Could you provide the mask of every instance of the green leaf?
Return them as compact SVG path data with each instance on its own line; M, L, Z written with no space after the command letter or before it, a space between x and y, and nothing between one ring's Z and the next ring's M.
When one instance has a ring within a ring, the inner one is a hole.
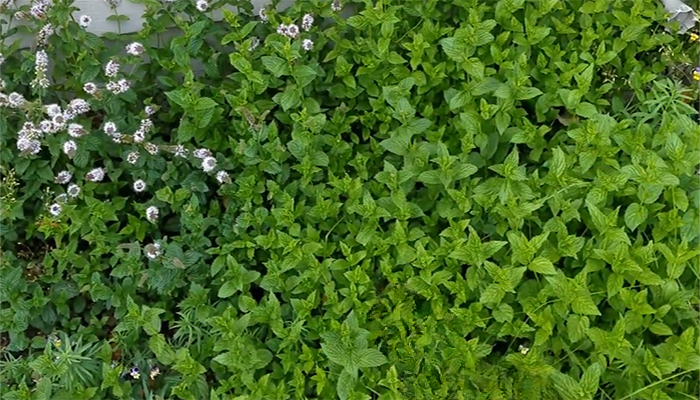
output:
M528 266L531 271L543 274L552 275L557 274L556 270L553 265L552 262L545 258L540 256L535 258Z
M597 110L595 106L593 104L585 102L582 102L577 105L575 109L575 113L580 116L586 118L592 118L597 114Z
M231 281L226 281L220 288L218 292L218 297L221 298L226 298L231 296L236 293L239 289L237 284L236 283Z
M625 212L624 218L626 226L632 231L633 231L640 225L646 221L648 217L648 211L644 206L637 203L633 203L629 206L628 206Z
M375 349L367 348L369 349L363 349L358 351L357 356L357 366L361 368L365 368L378 367L386 363L387 361L386 357L379 351Z
M356 383L356 378L353 377L347 369L343 369L340 374L338 378L337 385L337 392L340 400L347 400L354 388Z
M517 90L516 99L519 100L526 100L534 98L538 96L542 95L542 91L534 87L523 87L525 88L520 88Z
M284 75L289 75L289 70L288 63L283 59L277 56L263 56L261 59L265 68L278 78Z

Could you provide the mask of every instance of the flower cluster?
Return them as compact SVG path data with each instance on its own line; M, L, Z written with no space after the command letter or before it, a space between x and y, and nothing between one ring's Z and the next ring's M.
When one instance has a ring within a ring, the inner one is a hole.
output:
M47 77L47 70L49 61L48 56L45 50L41 49L36 52L35 61L35 78L31 83L32 87L38 87L46 89L49 85L49 81Z
M300 28L295 24L280 24L277 28L277 33L288 38L293 39L297 38L300 34ZM314 17L310 14L306 14L302 17L301 28L302 30L308 32L312 28L314 21ZM301 46L305 51L309 51L313 49L314 45L314 41L308 38L304 38L302 41ZM263 11L261 8L261 12ZM262 14L261 17L262 20Z

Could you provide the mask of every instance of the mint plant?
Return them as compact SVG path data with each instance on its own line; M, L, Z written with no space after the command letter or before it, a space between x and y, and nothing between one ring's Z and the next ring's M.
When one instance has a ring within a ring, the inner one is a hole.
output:
M298 0L287 8L247 1L142 0L145 24L138 33L97 36L87 30L94 17L65 0L35 0L27 4L0 0L0 395L4 400L95 399L201 400L404 399L681 399L699 395L700 335L698 316L700 217L697 27L682 34L657 0L338 1ZM111 19L121 26L128 3L110 0Z

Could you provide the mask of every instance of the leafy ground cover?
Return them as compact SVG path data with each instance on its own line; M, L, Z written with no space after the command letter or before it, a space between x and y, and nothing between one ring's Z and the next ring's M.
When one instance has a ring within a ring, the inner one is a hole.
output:
M97 399L270 400L309 399L396 400L471 399L656 400L697 398L700 389L699 288L700 126L696 122L698 35L676 35L657 0L470 0L300 1L280 13L271 5L258 12L248 1L144 1L146 23L139 34L98 37L84 30L92 20L66 1L37 0L25 6L2 0L0 54L1 231L0 394L3 400ZM34 46L23 50L10 34L33 34ZM110 0L115 20L121 21L119 0ZM224 22L213 22L214 12L223 12ZM234 4L237 13L219 9Z

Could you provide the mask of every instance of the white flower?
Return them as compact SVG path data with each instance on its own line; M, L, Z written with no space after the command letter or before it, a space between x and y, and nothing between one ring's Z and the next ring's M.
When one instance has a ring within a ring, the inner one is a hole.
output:
M310 39L304 39L302 42L302 47L305 51L309 51L313 49L314 44L312 40Z
M150 222L154 222L158 220L159 216L159 209L155 206L149 206L146 210L146 219Z
M260 44L260 40L258 37L254 37L251 39L251 43L248 50L251 52L255 50L259 45Z
M111 60L105 65L104 69L105 75L110 78L114 78L118 74L120 67L120 66L116 61L112 60Z
M63 152L71 158L75 156L77 150L77 146L76 142L72 140L67 140L63 145Z
M153 243L151 244L147 244L144 248L145 255L150 259L155 259L159 257L162 253L161 249L161 245L158 243Z
M117 83L117 84L119 88L119 93L121 93L125 92L130 89L130 82L126 79L120 79Z
M132 42L126 46L126 51L129 55L136 56L141 56L145 51L145 47L140 43L136 42Z
M17 148L21 153L30 154L38 154L41 150L41 143L37 140L25 137L20 137L17 142Z
M138 192L143 192L146 188L147 186L145 182L143 180L139 179L133 183L133 188L135 192L140 193Z
M314 17L310 14L305 14L302 19L302 23L301 25L303 30L308 32L311 28L314 22Z
M98 182L103 180L105 176L105 170L102 168L95 168L87 173L85 178L89 181L94 182Z
M104 124L103 129L104 133L110 136L111 136L117 133L118 131L117 127L115 123L111 121L109 121Z
M222 184L230 183L231 182L229 174L225 171L218 171L216 175L216 178L219 183Z
M66 119L64 115L62 114L57 114L53 116L52 121L59 129L62 129L64 126L66 122Z
M63 170L58 173L55 178L55 182L59 184L64 184L68 183L71 179L72 177L72 173L66 170Z
M88 102L83 99L75 98L69 104L67 108L67 112L69 112L74 115L80 115L85 113L90 110L90 106Z
M69 197L74 198L78 196L81 190L79 186L76 184L70 184L67 189L67 193Z
M280 24L277 28L277 33L284 36L287 36L287 32L288 28L286 24Z
M84 84L83 89L87 94L94 95L98 92L98 88L97 85L91 82L88 82Z
M298 26L294 24L289 24L291 25L287 26L287 36L289 36L291 38L295 38L298 36L300 31Z
M150 106L146 106L144 110L146 114L146 115L151 116L156 112L156 108L154 106L148 105Z
M200 159L203 159L211 156L211 151L205 148L201 148L199 149L198 149L193 152L193 156Z
M134 133L133 138L134 142L137 143L142 143L145 139L145 134L142 130L138 130Z
M86 15L81 15L78 20L78 24L83 28L88 28L90 25L92 21L92 19L90 16Z
M196 3L196 7L199 11L204 12L209 8L209 3L205 0L198 0Z
M68 127L68 134L73 137L80 137L86 134L87 132L83 127L82 125L75 123L70 123Z
M3 64L5 60L4 56L0 53L0 65L2 65Z
M39 130L43 133L45 134L53 132L54 128L54 123L53 125L52 121L46 120L44 120L40 122L39 126Z
M258 13L259 17L263 23L267 23L269 20L265 9L263 8L261 8Z
M217 163L215 158L211 157L205 157L202 161L201 168L202 168L204 172L209 172L213 171L216 167Z
M338 12L342 10L342 6L340 2L340 0L333 0L331 7L333 11Z
M13 92L8 95L8 102L11 108L19 108L23 106L26 102L25 98L20 94L15 92Z
M62 210L61 204L55 203L50 206L49 211L55 217L60 215Z
M139 152L137 151L131 151L127 156L127 162L128 162L133 165L136 164L140 156Z
M188 154L188 150L182 145L176 145L173 152L176 157L180 157L183 158L187 156Z
M158 154L159 150L158 146L152 143L147 143L143 146L146 150L148 152L152 155L154 155Z

